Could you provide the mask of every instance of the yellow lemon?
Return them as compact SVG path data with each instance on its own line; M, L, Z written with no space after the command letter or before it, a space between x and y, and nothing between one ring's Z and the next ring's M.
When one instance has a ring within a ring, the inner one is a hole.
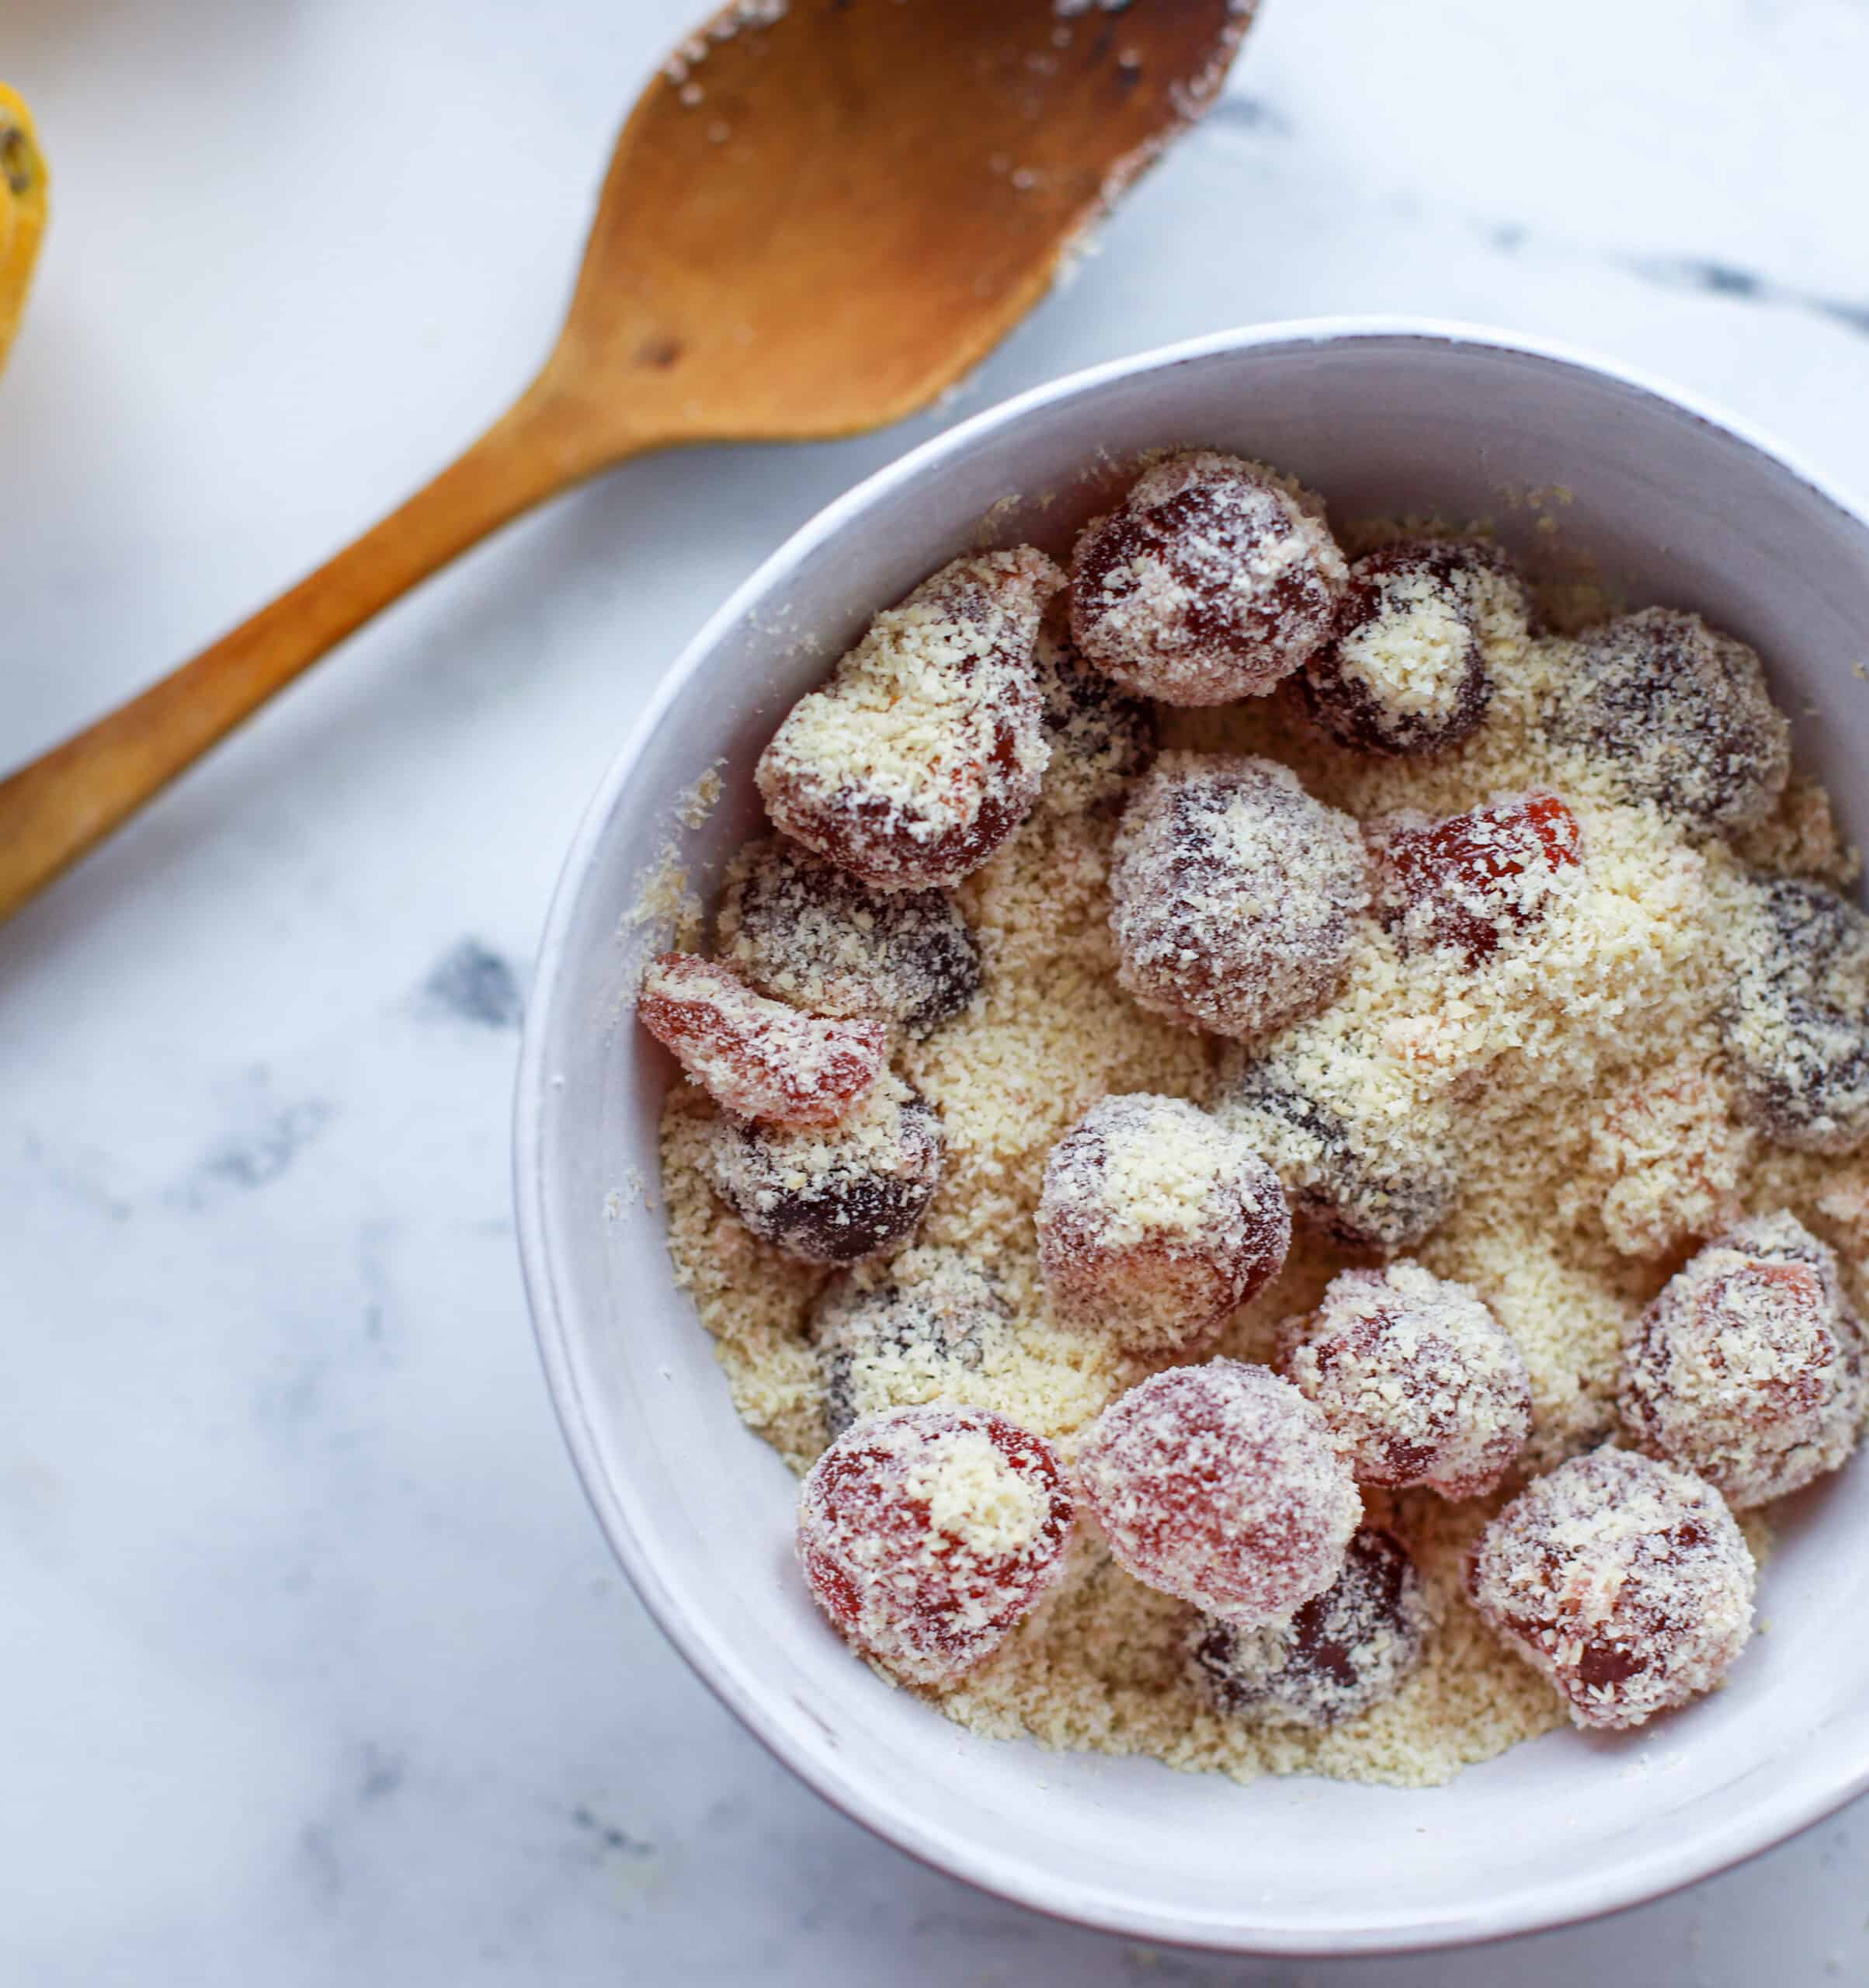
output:
M48 174L27 107L16 92L0 83L0 365L3 363L21 317L47 213Z

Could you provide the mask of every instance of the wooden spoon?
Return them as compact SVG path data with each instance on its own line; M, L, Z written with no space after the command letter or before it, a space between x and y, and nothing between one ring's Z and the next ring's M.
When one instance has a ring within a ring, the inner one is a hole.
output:
M565 328L540 374L512 408L451 466L347 549L173 674L0 784L0 919L8 916L334 645L484 535L551 494L630 457L678 443L837 437L895 420L921 407L972 367L1041 296L1090 223L1218 91L1254 0L1135 0L1117 10L1058 0L739 0L684 43L641 98L617 145Z

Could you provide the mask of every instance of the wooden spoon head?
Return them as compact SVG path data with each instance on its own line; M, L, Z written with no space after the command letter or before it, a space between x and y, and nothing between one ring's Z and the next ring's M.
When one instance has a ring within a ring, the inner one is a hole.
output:
M540 385L566 412L567 445L595 465L651 444L686 440L818 438L849 433L895 420L923 405L971 368L1042 295L1088 226L1217 92L1251 12L1251 0L1134 0L1119 11L1062 12L1054 0L740 0L684 43L640 99L616 148L564 336Z

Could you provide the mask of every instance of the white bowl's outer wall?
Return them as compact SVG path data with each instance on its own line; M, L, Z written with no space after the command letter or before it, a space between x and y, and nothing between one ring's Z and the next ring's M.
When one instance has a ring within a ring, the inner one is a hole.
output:
M1006 1896L1074 1920L1142 1938L1247 1952L1346 1952L1447 1944L1520 1931L1639 1901L1763 1847L1869 1785L1869 1474L1860 1465L1806 1503L1765 1578L1762 1612L1770 1621L1728 1690L1645 1736L1612 1742L1559 1733L1426 1792L1269 1778L1254 1785L974 1738L855 1664L811 1610L792 1566L790 1475L735 1416L710 1343L671 1278L658 1210L656 1121L666 1066L628 1025L620 992L637 934L625 916L672 836L703 895L756 815L749 775L778 717L878 606L978 538L992 506L995 542L1055 532L1082 512L1085 464L1166 443L1204 443L1272 461L1322 491L1339 518L1409 511L1489 519L1535 557L1540 516L1555 516L1565 552L1593 551L1637 600L1694 606L1760 647L1796 725L1801 763L1830 779L1853 836L1869 832L1869 529L1841 500L1719 419L1599 363L1460 327L1338 321L1232 334L1081 374L1006 405L933 440L832 506L780 551L698 637L627 743L581 829L548 923L519 1079L517 1175L522 1248L548 1377L581 1473L613 1546L669 1635L731 1708L818 1791L910 1852ZM720 760L730 797L699 832L672 827L672 797Z

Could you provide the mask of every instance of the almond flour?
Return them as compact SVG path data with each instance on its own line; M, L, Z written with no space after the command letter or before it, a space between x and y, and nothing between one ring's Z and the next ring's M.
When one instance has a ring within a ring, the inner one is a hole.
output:
M1092 1523L1081 1523L1059 1587L996 1653L959 1680L925 1687L931 1702L975 1732L1251 1776L1294 1771L1412 1785L1436 1782L1562 1722L1558 1693L1478 1619L1464 1590L1468 1549L1511 1489L1614 1433L1621 1345L1696 1241L1747 1217L1789 1211L1838 1251L1844 1288L1860 1306L1869 1257L1869 1161L1768 1145L1742 1115L1720 1027L1727 933L1756 868L1840 881L1854 874L1821 790L1795 779L1739 843L1627 798L1623 763L1582 742L1554 746L1547 719L1576 664L1574 635L1530 636L1501 612L1484 629L1493 692L1485 723L1457 746L1428 759L1374 759L1321 737L1290 688L1236 706L1158 711L1165 745L1179 753L1249 755L1287 766L1315 802L1363 820L1412 810L1438 818L1534 789L1561 794L1580 827L1580 860L1554 875L1516 942L1474 962L1446 946L1409 951L1370 912L1353 910L1341 989L1329 1006L1238 1050L1141 1008L1120 986L1112 933L1113 813L1054 804L1050 796L954 894L981 954L981 985L963 1013L897 1051L897 1069L941 1114L947 1160L914 1244L980 1266L1009 1324L968 1371L965 1398L1049 1438L1068 1461L1098 1411L1161 1364L1051 1317L1033 1227L1049 1151L1093 1103L1112 1093L1148 1093L1214 1107L1293 1184L1353 1161L1395 1195L1428 1195L1436 1222L1410 1253L1433 1274L1469 1287L1517 1344L1530 1378L1534 1430L1515 1476L1498 1495L1452 1505L1429 1491L1364 1493L1366 1523L1392 1531L1419 1566L1433 1627L1423 1661L1395 1696L1323 1731L1225 1715L1188 1658L1192 1609L1124 1574ZM825 1443L825 1388L811 1321L829 1274L756 1239L710 1187L717 1127L705 1098L677 1083L663 1120L664 1183L674 1272L714 1340L740 1414L803 1472ZM1284 1322L1315 1311L1337 1272L1367 1260L1304 1220L1282 1271L1225 1326L1217 1350L1246 1361L1271 1358ZM1270 1062L1327 1103L1340 1128L1327 1138L1292 1125L1240 1087L1243 1062ZM859 1286L888 1281L887 1263L843 1273Z

